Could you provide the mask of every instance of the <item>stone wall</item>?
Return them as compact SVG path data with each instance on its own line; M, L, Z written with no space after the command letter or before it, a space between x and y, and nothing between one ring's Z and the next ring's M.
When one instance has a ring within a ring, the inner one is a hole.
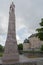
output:
M27 52L29 53L24 53L22 54L28 57L34 57L32 56L37 57L43 57L43 53L39 52Z

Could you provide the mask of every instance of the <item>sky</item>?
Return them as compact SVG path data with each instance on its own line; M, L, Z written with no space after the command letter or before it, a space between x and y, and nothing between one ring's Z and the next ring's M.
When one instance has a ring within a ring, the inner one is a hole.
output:
M13 0L13 1L15 5L15 15L16 19L15 17L16 21L15 20L16 24L16 35L17 41L18 43L22 43L25 38L27 38L32 34L36 33L36 29L40 27L39 23L41 22L41 18L43 18L43 0ZM0 45L1 43L4 47L7 37L8 28L9 16L9 9L10 5L12 2L12 0L0 0Z

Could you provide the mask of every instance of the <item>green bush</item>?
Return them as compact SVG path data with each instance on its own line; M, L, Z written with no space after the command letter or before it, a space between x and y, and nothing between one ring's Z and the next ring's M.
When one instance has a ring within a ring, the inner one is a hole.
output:
M18 46L18 50L23 50L23 44L19 44Z
M43 51L43 45L41 45L41 51Z
M0 52L3 52L4 50L4 48L1 44L0 46Z
M0 57L4 56L3 55L3 53L0 53Z

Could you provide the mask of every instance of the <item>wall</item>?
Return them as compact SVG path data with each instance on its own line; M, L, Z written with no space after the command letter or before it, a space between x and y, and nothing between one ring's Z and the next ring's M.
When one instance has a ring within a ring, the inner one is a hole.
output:
M29 58L31 57L32 58L33 57L38 58L39 57L43 57L43 52L30 52L26 53L22 53Z
M29 40L31 44L31 48L40 48L43 43L42 41L41 41L36 37L33 37L29 38Z
M23 43L23 50L26 51L30 48L30 43Z

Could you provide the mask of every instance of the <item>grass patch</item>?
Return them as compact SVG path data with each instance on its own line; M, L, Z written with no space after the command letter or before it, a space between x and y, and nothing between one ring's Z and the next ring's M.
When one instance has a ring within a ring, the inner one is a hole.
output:
M35 56L30 56L27 58L39 58L41 57Z
M0 52L0 57L4 56L3 55L3 52Z

